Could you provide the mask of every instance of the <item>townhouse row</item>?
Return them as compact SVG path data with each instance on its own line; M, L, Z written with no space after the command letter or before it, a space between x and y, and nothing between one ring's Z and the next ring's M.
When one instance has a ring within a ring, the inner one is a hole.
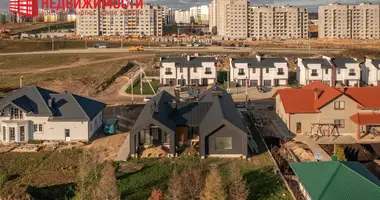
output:
M221 78L222 80L218 80L217 61L216 57L195 57L161 58L160 77L160 83L166 86L207 85L216 83L218 81L228 81L232 83L236 86L250 87L263 86L287 86L289 78L289 63L287 58L263 58L262 56L256 55L255 57L247 58L229 58L229 71L227 71L227 77ZM342 85L351 86L359 86L361 82L371 85L377 86L380 81L380 59L366 59L364 63L359 63L356 58L333 58L325 56L321 58L311 58L303 59L299 58L297 61L296 76L297 83L301 85L306 85L314 81L319 81L329 86L338 86Z

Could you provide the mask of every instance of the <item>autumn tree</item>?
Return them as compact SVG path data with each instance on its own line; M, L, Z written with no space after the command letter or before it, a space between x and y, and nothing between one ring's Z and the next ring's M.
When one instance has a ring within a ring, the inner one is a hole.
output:
M201 200L226 200L227 196L223 185L222 179L219 172L217 167L215 166L211 166L211 168L206 178L205 185L201 198Z
M158 189L154 188L152 191L151 196L147 199L150 200L163 200L163 194L160 189Z
M232 164L230 167L230 172L228 180L228 199L231 200L246 200L248 197L249 192L248 191L246 187L246 182L243 177L241 173L239 168L235 165L237 164Z
M174 170L171 177L169 181L168 190L168 199L175 200L196 200L200 199L201 194L203 185L202 171L202 167L189 167L185 169L180 173L179 174L177 170Z

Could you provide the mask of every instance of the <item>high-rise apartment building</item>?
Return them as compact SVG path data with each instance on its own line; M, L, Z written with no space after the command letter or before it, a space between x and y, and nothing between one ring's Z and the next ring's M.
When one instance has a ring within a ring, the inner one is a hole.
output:
M248 34L248 0L212 0L209 6L209 23L210 31L214 33L219 36L234 38L247 38Z
M203 6L198 6L190 7L190 17L194 17L194 21L199 24L208 24L209 22L209 6L207 5L201 5Z
M175 22L178 23L190 23L190 11L188 10L176 10L175 13Z
M79 13L76 18L77 30L77 34L84 36L98 36L102 35L109 36L113 35L134 36L162 36L163 32L163 16L162 14L163 10L160 5L144 4L143 8L135 9L137 8L131 9L116 8L96 9L78 9L76 13Z
M248 33L249 37L253 40L280 39L287 39L308 38L308 14L307 9L303 8L298 8L287 6L276 7L262 6L257 7L250 7L248 16L249 26Z
M380 5L378 4L376 5L368 3L361 3L358 5L346 5L337 3L333 3L325 6L320 6L318 14L319 18L319 31L318 29L319 38L339 38L362 39L380 39Z
M164 24L172 24L173 22L173 12L172 8L170 8L167 6L161 6L162 8L162 14L164 21L163 20Z

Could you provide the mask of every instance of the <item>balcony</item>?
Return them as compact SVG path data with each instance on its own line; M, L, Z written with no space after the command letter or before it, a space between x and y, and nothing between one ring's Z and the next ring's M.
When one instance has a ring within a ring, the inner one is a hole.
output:
M245 73L243 72L238 72L238 75L245 75Z
M172 72L171 71L167 71L166 73L165 71L165 75L172 75Z
M318 73L311 73L311 76L318 76Z
M350 76L356 76L356 73L354 72L352 73L347 74Z
M277 75L284 75L286 73L282 72L277 72Z
M212 71L205 71L205 74L212 74Z

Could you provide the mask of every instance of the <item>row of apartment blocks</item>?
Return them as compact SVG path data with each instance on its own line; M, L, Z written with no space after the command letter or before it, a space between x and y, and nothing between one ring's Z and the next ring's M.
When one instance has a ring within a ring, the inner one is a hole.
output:
M77 34L83 36L99 36L103 35L108 36L114 35L133 36L163 36L163 26L167 23L171 23L172 18L171 16L172 10L166 6L155 5L151 4L144 4L143 8L135 9L123 9L122 7L109 9L78 9L76 13L85 13L83 14L78 14L76 18Z
M308 38L308 11L304 8L298 8L287 6L276 7L262 6L250 6L247 0L213 0L209 6L209 20L210 22L209 31L219 36L233 38L240 38L256 40L265 39L276 39L299 38Z
M380 59L366 59L366 61L360 64L355 58L332 58L325 56L321 58L297 59L296 80L301 85L306 85L314 81L320 81L327 85L332 86L346 85L347 86L359 86L361 82L376 86L380 83ZM250 58L230 58L229 64L230 68L227 82L233 82L239 86L246 86L250 87L263 86L284 86L288 84L289 74L289 66L287 58L266 58L256 55L256 57ZM161 58L160 79L160 84L173 86L178 85L207 85L216 83L218 76L216 66L216 58L212 57L192 57L188 56L177 58Z

